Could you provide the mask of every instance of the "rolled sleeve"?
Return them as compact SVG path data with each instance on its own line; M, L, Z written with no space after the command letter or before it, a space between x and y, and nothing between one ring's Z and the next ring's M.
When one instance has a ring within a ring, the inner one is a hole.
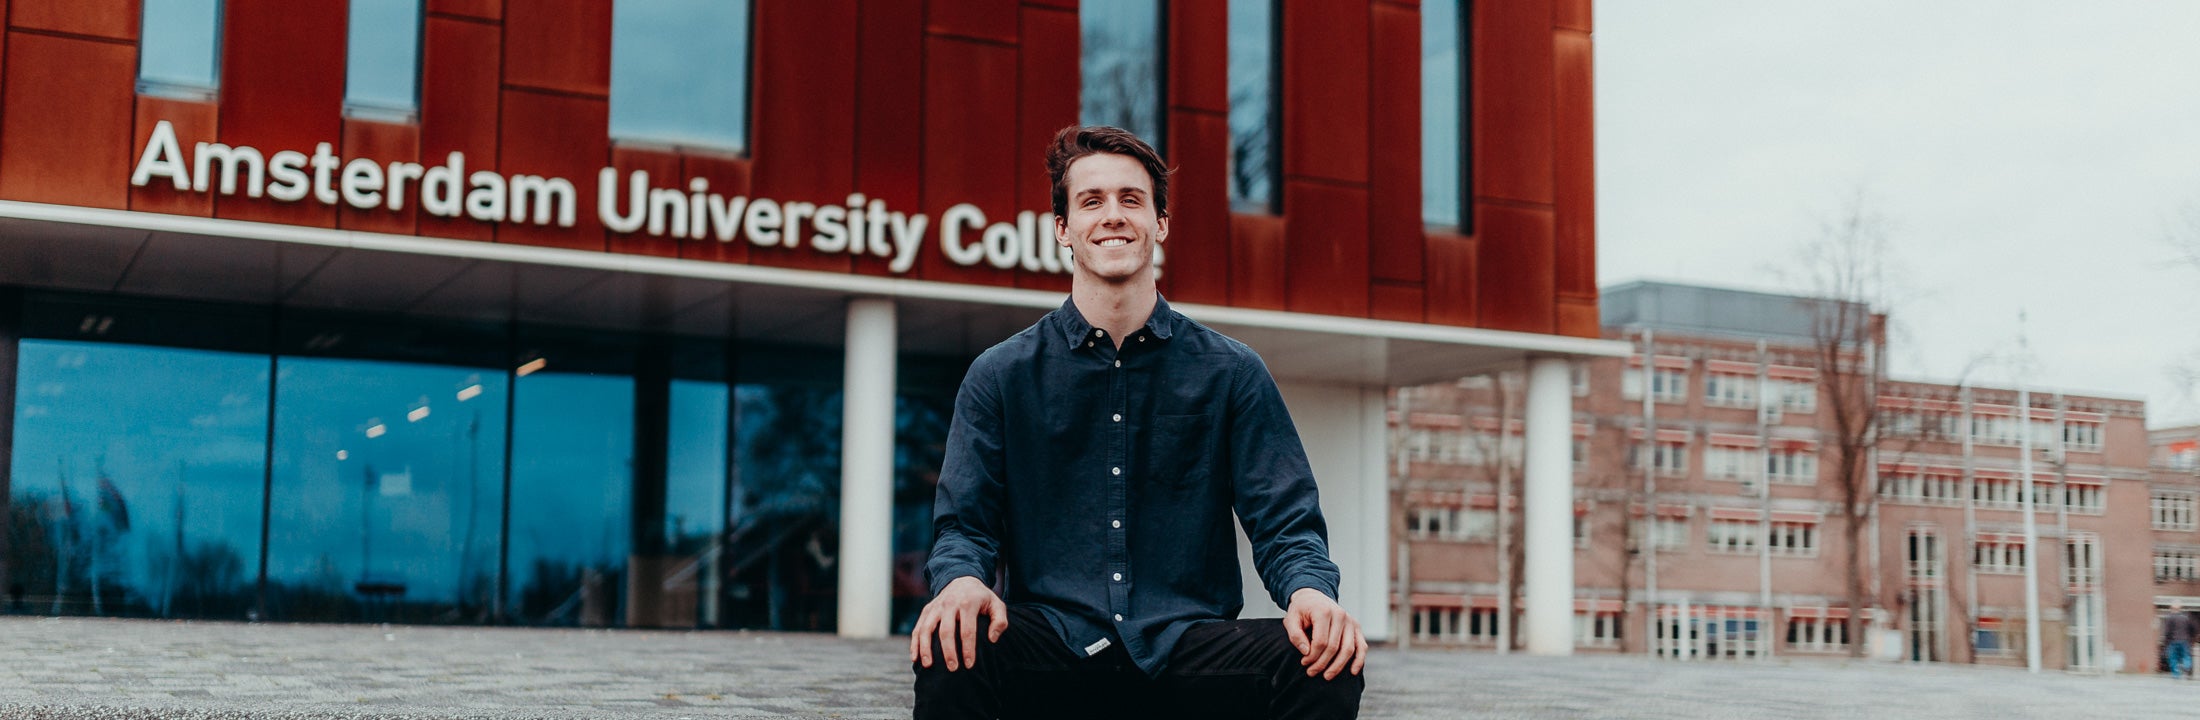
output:
M994 578L1000 547L1004 460L999 394L982 356L963 382L958 394L945 448L936 496L933 522L935 537L926 570L931 595L936 596L949 582L968 575L990 584Z

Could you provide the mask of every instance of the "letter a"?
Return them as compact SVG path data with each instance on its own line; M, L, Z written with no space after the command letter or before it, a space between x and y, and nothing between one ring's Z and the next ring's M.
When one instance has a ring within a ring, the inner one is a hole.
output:
M188 191L190 187L189 177L171 122L161 119L152 131L144 151L131 177L131 185L140 187L147 186L154 175L165 175L171 178L177 191Z

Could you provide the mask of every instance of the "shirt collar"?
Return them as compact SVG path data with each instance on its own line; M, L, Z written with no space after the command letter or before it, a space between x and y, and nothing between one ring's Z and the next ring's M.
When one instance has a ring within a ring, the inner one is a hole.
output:
M1082 315L1072 299L1066 299L1060 309L1054 313L1059 319L1057 328L1072 348L1092 334L1094 328ZM1171 309L1165 298L1157 293L1156 302L1151 314L1143 326L1145 331L1160 340L1167 340L1173 335L1180 315Z

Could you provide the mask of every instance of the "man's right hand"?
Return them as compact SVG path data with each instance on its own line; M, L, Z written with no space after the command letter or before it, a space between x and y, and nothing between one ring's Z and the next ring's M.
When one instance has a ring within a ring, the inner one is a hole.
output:
M987 635L989 642L997 641L1008 626L1007 609L1004 602L976 577L965 576L951 581L922 611L912 634L910 659L929 669L934 661L931 639L936 632L947 669L951 672L975 664L978 618L982 614L990 619Z

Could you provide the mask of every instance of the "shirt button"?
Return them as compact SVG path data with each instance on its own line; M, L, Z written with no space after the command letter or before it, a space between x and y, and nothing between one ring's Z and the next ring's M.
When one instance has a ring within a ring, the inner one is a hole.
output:
M1122 524L1120 520L1111 521L1111 528L1120 528Z
M1138 336L1138 341L1142 343L1146 340L1146 336Z
M1123 622L1123 616L1120 614L1116 614L1113 616L1115 621L1119 622Z
M1120 360L1116 360L1114 363L1114 367L1120 368L1122 364Z
M1122 579L1122 573L1114 573L1112 577L1114 581L1120 582Z
M1111 470L1111 474L1117 476L1121 475L1121 471L1119 467L1112 467Z
M1112 418L1114 422L1122 422L1122 414L1113 414Z
M1098 337L1104 338L1105 334L1104 330L1096 329L1095 332L1095 336Z
M1089 340L1086 344L1088 348L1093 347L1094 343L1090 341Z

